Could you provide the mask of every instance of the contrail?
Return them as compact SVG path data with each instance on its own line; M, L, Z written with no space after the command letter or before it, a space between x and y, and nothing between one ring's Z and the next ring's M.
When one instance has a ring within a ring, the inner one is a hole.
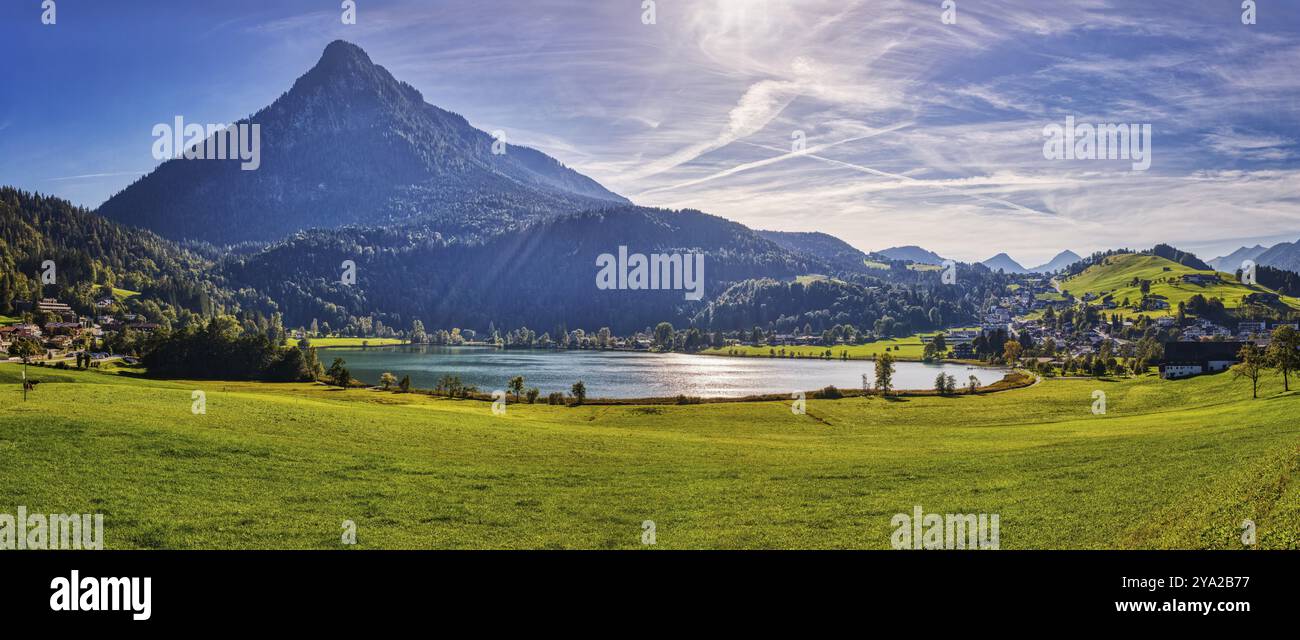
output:
M136 171L132 172L116 172L88 174L60 177L45 179L48 181L62 181L111 177L134 175L142 175L147 172L141 171Z
M967 193L959 189L899 174L891 173L864 166L828 158L810 153L797 154L798 155L816 159L834 165L877 176L884 177L916 184L917 186L937 189L989 203L998 204L1012 209L1034 214L1052 217L1048 214L1007 200L979 194ZM743 143L775 151L783 151L782 149L748 142Z
M865 135L854 137L836 142L827 143L799 152L791 152L771 158L742 164L710 175L677 184L650 189L637 194L638 197L650 194L693 186L753 169L764 167L782 161L807 155L840 145L877 136L911 126L913 122L907 122L871 132ZM744 143L769 149L781 150L751 143Z

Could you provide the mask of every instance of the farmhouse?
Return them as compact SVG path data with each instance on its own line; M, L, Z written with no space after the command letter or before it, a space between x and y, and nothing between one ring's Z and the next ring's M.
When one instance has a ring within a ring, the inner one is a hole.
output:
M1261 292L1248 294L1244 299L1247 304L1274 305L1280 304L1280 298L1278 294L1274 293L1265 293Z
M83 326L77 322L50 322L45 325L44 329L46 334L53 336L58 336L62 335L75 336L80 334Z
M37 303L36 307L38 311L44 311L70 322L77 320L76 314L71 307L52 298L46 298Z
M11 326L13 331L13 335L17 337L36 338L40 338L42 334L40 327L33 324L20 324Z
M1262 334L1266 332L1267 323L1263 321L1257 322L1238 322L1238 335L1245 335Z
M1164 344L1165 358L1159 368L1161 377L1168 379L1186 377L1203 373L1222 371L1239 361L1237 355L1241 348L1250 342L1204 341L1200 342L1170 342Z
M1218 282L1218 276L1214 274L1191 273L1193 274L1184 274L1181 278L1184 283L1192 284L1205 285L1213 284Z

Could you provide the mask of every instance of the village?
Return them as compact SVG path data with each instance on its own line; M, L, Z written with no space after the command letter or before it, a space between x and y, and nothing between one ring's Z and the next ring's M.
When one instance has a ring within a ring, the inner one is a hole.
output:
M110 313L117 301L109 297L96 301L97 310L105 312L92 317L78 314L68 305L53 298L44 298L37 302L21 301L14 304L23 321L0 326L0 352L7 354L9 361L31 361L49 364L72 361L87 362L86 366L95 367L104 362L122 360L131 363L135 360L129 356L110 353L102 348L108 338L127 330L150 333L160 329L158 324L146 321L135 313L122 313L115 316ZM34 349L27 356L13 354L12 348L17 344L34 345Z

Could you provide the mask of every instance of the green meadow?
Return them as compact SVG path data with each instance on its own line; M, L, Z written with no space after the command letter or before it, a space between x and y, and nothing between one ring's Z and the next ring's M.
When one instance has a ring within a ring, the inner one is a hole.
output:
M365 346L387 346L404 344L405 341L395 338L368 338L346 337L324 337L322 338L310 338L309 340L311 345L318 348L357 348Z
M788 356L793 353L798 357L821 357L829 348L833 358L840 358L843 353L848 359L874 359L887 351L897 360L921 361L924 354L924 345L923 338L931 338L938 332L917 333L906 337L881 339L858 345L838 345L831 347L816 345L788 346L753 346L741 345L706 349L698 353L703 355L747 357L770 357L773 349L779 354L783 348Z
M1100 296L1111 295L1116 304L1121 304L1127 297L1134 306L1143 298L1140 286L1131 285L1134 278L1151 281L1150 294L1169 303L1171 309L1140 311L1124 308L1108 311L1125 317L1143 315L1157 317L1176 313L1178 305L1199 294L1207 298L1221 298L1226 308L1241 307L1242 298L1253 293L1277 293L1261 285L1247 285L1234 280L1233 275L1193 269L1158 256L1143 254L1121 254L1105 258L1104 262L1090 267L1079 274L1060 283L1060 288L1081 299L1087 292ZM1181 277L1188 274L1212 275L1220 279L1216 282L1202 285L1182 282ZM1291 308L1300 309L1300 299L1283 296L1282 301Z
M17 364L0 364L0 512L104 513L106 548L341 548L342 522L355 521L359 548L641 548L642 522L655 521L657 548L889 548L891 517L921 504L926 513L999 513L1001 548L1242 548L1240 523L1253 519L1261 548L1300 548L1300 431L1297 392L1282 393L1280 380L1266 376L1259 400L1251 400L1248 385L1222 375L1167 382L1152 376L1126 380L1058 379L1015 390L978 396L808 400L805 416L792 413L789 401L671 406L557 406L512 404L498 417L485 402L303 384L158 381L110 373L28 368L41 385L23 402ZM1095 390L1106 392L1106 414L1092 413ZM192 413L194 390L205 392L206 414Z

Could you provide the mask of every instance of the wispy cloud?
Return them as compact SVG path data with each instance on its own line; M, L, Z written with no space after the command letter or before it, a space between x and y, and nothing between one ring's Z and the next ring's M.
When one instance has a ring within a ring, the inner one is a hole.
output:
M1241 25L1239 3L1216 0L1079 0L1051 4L1035 0L957 0L957 24L943 24L940 3L926 0L705 0L658 2L657 24L642 24L640 2L375 0L359 3L357 25L341 25L337 9L297 0L251 9L251 0L238 10L212 4L210 38L236 36L279 75L273 79L249 65L219 65L222 77L176 75L174 91L201 94L213 87L260 83L255 93L273 97L333 38L350 39L433 103L462 114L479 128L506 130L511 141L540 148L643 205L698 208L760 228L831 231L865 250L914 243L960 259L982 259L1002 250L1025 262L1043 262L1064 247L1079 251L1164 242L1209 247L1218 239L1300 234L1300 13L1261 10L1258 25ZM1156 158L1149 172L1133 172L1129 163L1045 160L1042 127L1068 116L1080 122L1151 123ZM141 161L130 157L117 166L90 164L104 173L53 178L88 193L108 192ZM31 178L72 172L50 159ZM790 154L791 134L805 132L809 151Z
M1222 127L1214 132L1206 135L1205 140L1210 147L1219 153L1237 158L1243 158L1259 160L1285 160L1294 156L1293 148L1297 145L1294 139L1272 134L1261 134L1239 131L1231 127Z
M51 178L47 178L46 181L51 182L89 180L127 176L140 176L145 174L145 171L130 171L126 172L110 172L86 174Z

